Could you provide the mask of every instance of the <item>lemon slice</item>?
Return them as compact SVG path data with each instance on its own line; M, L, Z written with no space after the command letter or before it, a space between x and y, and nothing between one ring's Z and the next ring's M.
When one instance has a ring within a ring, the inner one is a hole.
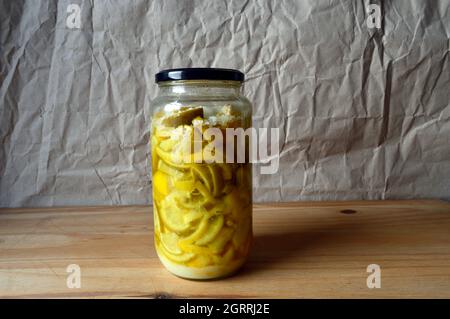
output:
M159 170L164 173L173 177L176 179L180 179L187 178L187 173L170 166L163 161L159 161L158 166L158 170Z
M172 261L176 262L177 263L184 263L189 261L195 257L195 254L191 253L183 253L179 255L172 254L164 247L165 246L161 244L156 246L158 250L158 252L162 253L163 255Z
M160 210L161 220L166 227L175 232L182 233L186 232L190 228L190 224L184 222L183 213L181 209L177 207L175 203L168 198L166 198L162 203Z
M222 252L225 246L232 238L234 233L234 229L232 228L227 227L223 227L219 233L216 237L208 246L211 250L214 253L218 254Z
M230 245L230 248L226 251L222 257L221 262L223 264L228 264L233 258L235 253L233 248Z
M172 162L172 154L169 152L164 151L161 147L157 146L155 148L156 152L160 158L167 162Z
M164 173L160 171L156 171L153 176L153 186L154 186L156 191L157 191L164 196L165 196L169 193L168 178L167 174Z
M222 256L220 255L213 255L213 257L212 257L215 264L220 265L225 265L229 264L232 260L234 256L235 252L232 246L230 245L228 249L227 248L225 252Z
M202 196L195 195L191 195L190 193L179 191L173 192L174 196L174 199L179 207L190 210L193 209L199 209L208 202L208 200Z
M208 192L212 192L213 188L212 177L210 172L208 168L203 165L196 165L191 167L194 174L195 175L199 177L199 178L207 188Z
M211 248L206 247L198 246L194 244L180 243L179 245L182 249L183 251L187 253L202 254L213 254L213 252Z
M191 210L183 215L185 223L190 223L190 224L194 223L200 219L204 214L204 212L197 210Z
M160 233L160 238L161 242L164 247L170 254L176 255L180 255L184 252L178 247L179 236L174 233L170 232L168 233Z
M158 125L154 127L154 131L153 132L154 136L155 136L161 140L162 139L166 139L171 137L172 136L173 128L169 128L159 125Z
M166 152L170 152L176 144L178 142L172 139L167 139L165 140L160 142L159 146L162 150Z
M210 214L205 214L196 229L192 234L187 237L180 240L179 243L180 246L187 244L191 244L202 237L207 231L209 226L209 222Z
M184 180L175 180L174 183L175 188L181 191L183 191L192 192L195 188L195 181L192 179L188 179Z
M176 168L186 169L190 167L186 164L183 164L184 159L182 157L181 159L176 156L173 156L173 153L164 151L161 147L157 146L156 145L155 150L156 154L165 162L169 165Z
M205 267L211 264L212 262L212 260L210 256L206 254L199 254L193 260L189 262L188 266L190 267L194 267L198 268Z
M206 187L199 181L198 180L195 184L195 187L206 200L211 200L213 199L210 193Z
M194 242L197 245L206 245L212 241L218 234L222 228L224 224L224 217L221 215L219 215L211 218L214 220L210 221L209 220L209 224L207 232L200 238Z

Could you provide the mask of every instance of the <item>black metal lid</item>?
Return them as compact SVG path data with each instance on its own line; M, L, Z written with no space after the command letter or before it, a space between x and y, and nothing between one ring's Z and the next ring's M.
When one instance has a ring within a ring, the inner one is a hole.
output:
M182 80L214 80L235 81L244 82L244 74L237 70L233 69L211 68L179 68L177 69L169 69L158 72L155 76L155 82L173 81Z

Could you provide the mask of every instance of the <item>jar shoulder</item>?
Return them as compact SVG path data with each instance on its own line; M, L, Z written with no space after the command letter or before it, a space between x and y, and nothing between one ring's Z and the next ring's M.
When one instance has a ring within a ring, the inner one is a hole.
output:
M158 111L167 112L182 107L194 107L199 106L207 108L215 108L220 107L226 105L230 105L239 110L247 114L251 113L252 109L252 105L248 98L243 95L231 96L233 97L227 96L213 98L209 97L207 98L200 96L158 96L149 102L153 113Z

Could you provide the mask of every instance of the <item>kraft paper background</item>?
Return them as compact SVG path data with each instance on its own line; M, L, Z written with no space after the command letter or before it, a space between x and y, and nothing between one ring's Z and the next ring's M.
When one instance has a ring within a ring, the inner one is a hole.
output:
M158 93L152 77L158 70L175 67L224 67L241 69L247 76L244 93L254 104L254 127L280 127L280 171L274 175L261 175L256 165L254 171L254 201L328 200L410 198L435 198L450 199L450 1L287 1L68 1L14 1L2 0L0 7L0 206L105 205L145 204L151 202L151 181L149 145L150 101ZM382 28L368 28L366 6L370 3L379 4L382 12ZM81 6L81 30L67 27L68 6L73 3Z

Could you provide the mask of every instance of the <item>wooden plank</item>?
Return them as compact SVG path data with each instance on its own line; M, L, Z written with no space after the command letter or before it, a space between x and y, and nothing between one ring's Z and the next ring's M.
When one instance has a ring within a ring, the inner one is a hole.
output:
M324 298L397 297L450 298L450 204L440 201L415 200L409 201L297 202L291 203L254 205L254 225L255 239L251 256L245 267L235 276L221 280L201 282L184 280L170 275L159 262L153 247L151 208L141 206L113 207L28 208L0 209L0 297L201 297ZM381 268L381 289L368 289L366 283L367 275L366 269L369 264L378 264ZM66 283L68 274L65 268L70 264L78 264L81 268L81 289L68 289Z

